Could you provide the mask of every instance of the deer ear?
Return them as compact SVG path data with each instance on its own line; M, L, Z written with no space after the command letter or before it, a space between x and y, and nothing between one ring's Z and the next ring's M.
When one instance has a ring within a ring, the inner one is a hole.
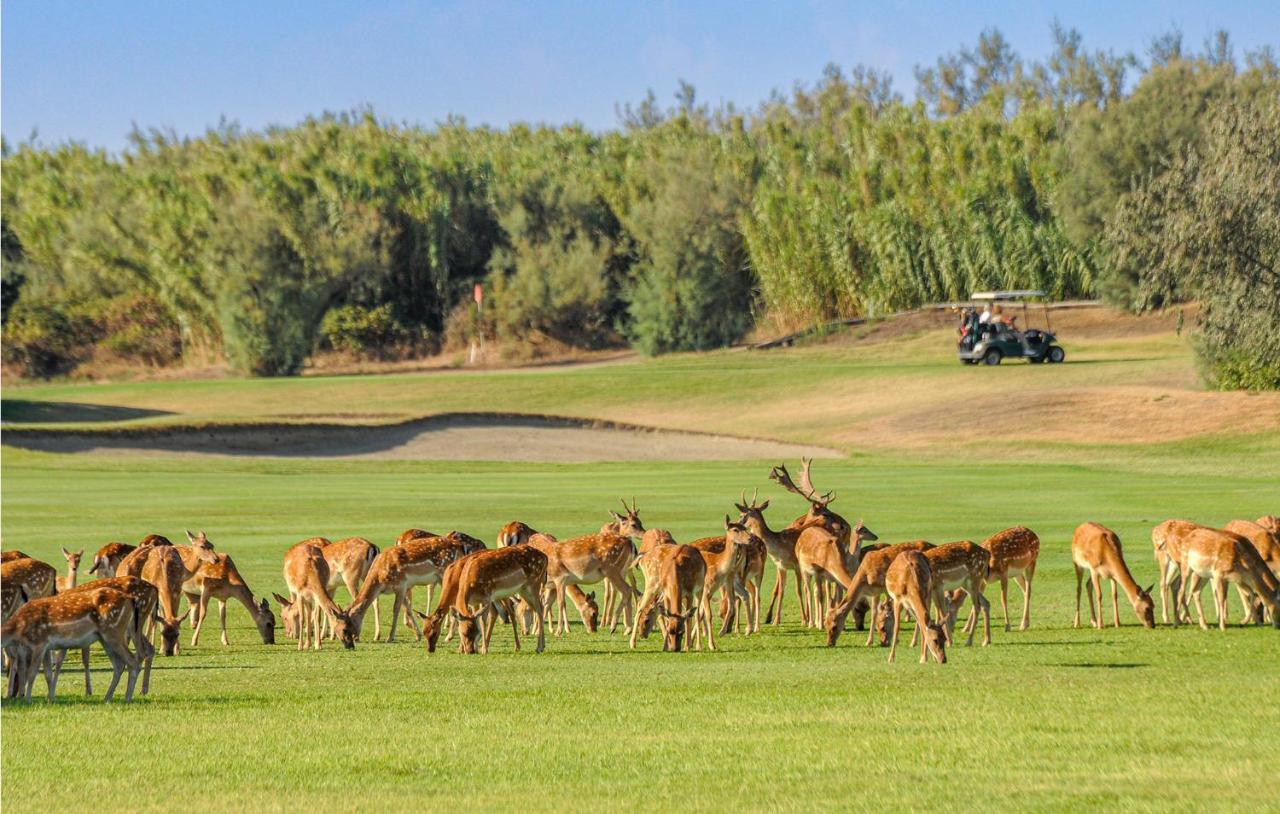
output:
M744 514L747 512L748 508L742 504L734 503L735 508L741 513Z
M69 558L72 556L70 551L64 547L61 548L61 549L65 557Z
M764 511L765 510L769 507L770 501L766 500L762 505L758 507L760 511Z
M1153 583L1147 587L1143 592L1149 596L1154 588L1155 583Z
M260 609L265 611L270 610L270 606L268 601L264 596L259 605Z
M185 534L189 541L193 543L196 541L196 537L188 530L184 530Z
M80 549L82 550L77 551L75 555L77 557L82 557L84 553L84 549Z
M424 621L429 621L431 617L427 614L426 614L416 609L414 611L416 615L420 617Z
M273 596L279 604L283 607L288 607L292 605L292 602L284 597L277 593L273 592Z

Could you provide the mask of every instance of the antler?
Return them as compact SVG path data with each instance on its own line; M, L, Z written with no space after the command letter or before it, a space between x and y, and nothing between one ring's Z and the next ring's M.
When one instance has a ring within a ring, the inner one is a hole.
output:
M626 498L619 498L624 508L624 512L628 514L634 515L638 513L636 497L635 499L634 495L630 506L629 507L625 499Z
M831 490L819 497L811 481L811 458L801 458L802 468L800 487L795 484L784 464L773 468L769 477L787 490L799 495L818 507L824 507L835 499L835 493Z

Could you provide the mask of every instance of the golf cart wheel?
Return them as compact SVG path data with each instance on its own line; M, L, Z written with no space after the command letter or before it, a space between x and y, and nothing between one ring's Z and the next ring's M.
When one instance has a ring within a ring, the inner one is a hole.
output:
M1062 363L1065 359L1065 352L1060 346L1051 346L1048 351L1047 358L1050 363Z
M992 348L987 350L982 359L983 363L987 365L1000 365L1002 358L1002 352L998 349Z

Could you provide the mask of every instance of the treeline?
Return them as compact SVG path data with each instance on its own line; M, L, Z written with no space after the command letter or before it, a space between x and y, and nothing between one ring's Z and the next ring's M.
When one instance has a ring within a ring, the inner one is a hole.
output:
M881 313L994 287L1038 287L1058 297L1102 295L1129 308L1206 295L1195 280L1214 275L1135 227L1135 210L1150 223L1171 221L1160 206L1188 206L1195 195L1162 193L1180 177L1186 189L1197 156L1226 151L1239 183L1263 193L1258 221L1225 225L1237 253L1257 260L1230 300L1205 311L1235 314L1226 357L1206 351L1208 377L1220 386L1277 386L1280 365L1256 374L1259 344L1235 335L1275 329L1274 247L1276 193L1251 163L1276 140L1255 123L1274 120L1280 100L1280 70L1270 49L1235 59L1225 34L1192 53L1175 33L1157 39L1144 57L1086 51L1077 33L1055 26L1056 50L1044 63L1025 63L996 31L916 72L918 101L908 105L893 91L890 77L872 70L829 68L818 83L775 96L751 111L708 107L684 84L669 108L650 97L619 109L620 128L599 134L577 127L474 128L454 119L428 130L382 122L367 112L317 117L292 127L250 132L225 124L196 139L139 131L118 157L80 145L6 144L3 162L4 349L6 362L34 376L55 375L101 354L156 365L220 361L252 375L293 375L320 348L374 356L422 354L465 345L477 336L531 354L543 347L600 348L628 343L648 354L717 347L734 342L762 320L777 329L835 317ZM1219 176L1217 195L1245 194ZM1240 148L1241 133L1271 143ZM485 292L482 310L471 299L476 282ZM1197 262L1222 265L1208 247Z

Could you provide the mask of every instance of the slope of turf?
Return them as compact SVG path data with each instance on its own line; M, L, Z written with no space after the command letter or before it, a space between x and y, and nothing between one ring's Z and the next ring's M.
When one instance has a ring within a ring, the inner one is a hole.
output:
M783 626L752 638L726 637L720 653L662 654L652 638L631 654L619 633L550 640L547 653L512 652L507 631L495 635L496 654L469 659L447 649L431 656L409 640L299 654L290 643L262 646L242 609L230 609L232 647L222 648L208 630L200 646L157 662L152 695L129 707L85 701L76 675L64 675L58 704L5 704L3 712L3 806L14 812L92 806L101 811L171 810L175 794L218 810L522 809L812 809L823 804L892 810L989 807L1012 810L1121 806L1128 808L1257 810L1274 804L1274 764L1267 746L1280 724L1280 633L1270 629L1140 629L1126 604L1122 630L1071 630L1075 585L1067 552L1072 527L1090 518L1119 531L1135 575L1144 586L1154 580L1148 529L1165 516L1187 516L1214 523L1275 511L1280 477L1242 465L1256 441L1220 448L1201 442L1181 450L1217 473L1211 479L1161 471L1137 452L1110 450L1108 465L916 460L880 454L818 464L819 484L840 493L835 508L864 521L884 539L977 539L1014 522L1039 530L1043 543L1029 632L1004 633L998 624L991 648L954 648L949 664L922 666L903 648L896 665L849 633L833 651L798 625L793 593ZM462 528L491 541L500 523L516 517L563 537L597 528L619 496L637 496L644 521L686 539L714 531L742 487L772 497L771 522L780 526L803 508L765 479L769 463L555 465L382 462L169 461L45 455L3 450L4 544L59 563L58 546L93 549L107 541L205 527L218 548L233 555L256 592L279 591L281 551L303 536L362 534L385 546L405 527Z

